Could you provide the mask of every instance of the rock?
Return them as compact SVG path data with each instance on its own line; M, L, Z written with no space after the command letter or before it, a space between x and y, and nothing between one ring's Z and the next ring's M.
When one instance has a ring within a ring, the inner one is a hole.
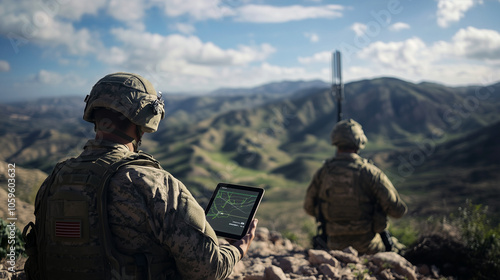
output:
M310 249L308 252L309 258L309 262L313 265L319 265L325 263L332 265L334 267L338 266L338 260L336 259L331 255L327 252L322 250L318 250Z
M420 274L427 276L431 274L431 270L428 265L425 264L417 266L417 272Z
M270 233L268 229L264 227L257 227L256 232L255 240L262 241L268 241L269 239Z
M282 234L276 231L271 231L269 235L269 237L270 241L274 243L281 242L283 240L282 235Z
M350 246L346 248L342 251L342 252L350 254L355 256L358 257L358 251L352 247Z
M387 280L393 280L395 279L391 273L387 270L383 270L378 274L382 279Z
M248 274L255 275L264 275L264 272L266 268L266 266L260 263L256 264L247 268L246 272L248 272Z
M328 253L338 260L345 263L359 263L359 258L355 255L338 250L333 250Z
M264 272L264 276L263 279L266 280L286 280L287 278L285 274L282 269L278 267L273 265L274 266L267 267Z
M282 270L286 272L292 272L292 273L297 271L299 266L295 258L293 257L286 257L282 259L281 260L279 264L279 265Z
M273 245L266 241L256 240L254 240L251 244L250 248L252 252L253 255L263 256L270 256L273 252L272 248L270 247L273 246Z
M407 259L393 252L378 253L374 255L365 255L360 257L355 249L349 247L341 251L333 250L329 252L321 250L306 250L295 245L287 239L276 233L272 233L264 228L258 228L259 236L252 243L247 254L236 266L228 280L280 280L284 279L319 280L341 279L388 280L417 280L444 279L436 266L427 264L419 266L418 271ZM25 259L20 258L16 267L16 272L12 274L7 271L7 267L4 263L0 263L0 279L13 280L26 280L23 270ZM221 244L227 244L225 240L220 240Z
M324 263L319 266L319 271L324 275L330 278L334 278L335 279L340 278L338 271L335 267L329 264L325 263Z
M415 271L415 267L407 260L401 256L393 252L382 252L374 255L370 257L370 260L380 267L393 269L397 273L403 275L406 279L411 280L416 280L417 278Z
M236 275L240 274L246 270L246 267L243 261L239 261L241 262L238 262L234 268L232 274L230 275Z

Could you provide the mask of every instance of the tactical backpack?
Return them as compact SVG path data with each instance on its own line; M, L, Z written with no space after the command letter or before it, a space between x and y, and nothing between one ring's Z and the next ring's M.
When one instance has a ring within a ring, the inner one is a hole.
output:
M144 153L130 153L114 150L100 157L92 156L82 156L70 159L56 165L52 173L45 181L45 189L37 194L38 203L35 210L36 224L31 222L24 228L23 235L26 241L26 252L29 257L25 265L26 276L28 280L63 279L78 280L99 279L148 279L148 272L147 263L144 256L131 256L122 254L115 249L112 240L107 214L107 186L112 175L120 168L126 165L137 165L150 166L161 169L159 163L150 156Z
M356 235L365 234L369 232L380 232L386 225L382 227L381 223L385 222L386 217L384 213L379 213L380 210L369 189L363 189L359 181L361 167L368 162L364 159L360 159L345 165L342 160L332 159L325 164L322 177L322 183L320 187L318 196L320 201L319 212L323 215L323 219L322 223L326 223L326 231L328 235ZM379 221L380 218L384 218L383 222Z

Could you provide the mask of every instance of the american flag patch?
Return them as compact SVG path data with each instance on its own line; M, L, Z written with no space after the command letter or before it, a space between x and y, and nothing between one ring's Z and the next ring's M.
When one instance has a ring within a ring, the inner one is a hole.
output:
M80 238L81 236L81 221L77 221L73 220L70 221L66 220L57 220L59 221L55 221L55 235L56 237L67 238Z

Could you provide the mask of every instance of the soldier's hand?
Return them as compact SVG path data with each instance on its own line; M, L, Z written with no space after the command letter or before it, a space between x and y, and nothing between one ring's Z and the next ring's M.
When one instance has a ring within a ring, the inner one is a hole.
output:
M236 241L231 245L238 247L239 250L241 254L241 259L246 254L249 248L252 241L255 237L255 233L258 222L258 220L254 219L250 225L248 231L248 233L241 239Z

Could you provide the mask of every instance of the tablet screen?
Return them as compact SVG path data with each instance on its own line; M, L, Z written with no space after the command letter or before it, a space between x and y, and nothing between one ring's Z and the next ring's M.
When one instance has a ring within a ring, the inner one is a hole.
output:
M264 189L239 185L223 183L219 183L216 188L208 205L205 211L207 220L210 224L218 236L233 239L240 239L247 233L250 222L252 221L264 193Z

